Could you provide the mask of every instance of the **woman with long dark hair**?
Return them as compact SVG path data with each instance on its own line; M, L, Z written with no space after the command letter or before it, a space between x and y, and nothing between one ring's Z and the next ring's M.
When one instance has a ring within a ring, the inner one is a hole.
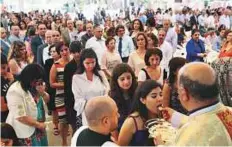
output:
M153 141L148 139L149 135L148 131L145 127L145 123L150 119L158 118L158 113L159 115L158 107L163 104L162 103L162 88L160 84L153 80L148 80L144 82L136 89L136 90L132 107L132 109L131 113L125 121L120 131L117 143L121 146L144 146L153 145Z
M132 39L134 43L135 46L136 44L136 39L135 39L139 32L144 32L144 27L142 23L139 19L134 19L131 26L131 30L129 35Z
M144 33L138 33L138 35L136 37L136 50L132 52L129 56L128 63L134 71L136 76L137 77L140 70L145 67L145 64L144 59L147 48L148 43L147 38Z
M77 112L77 124L79 128L82 124L87 126L87 122L85 117L84 110L85 105L88 100L94 97L99 96L107 95L109 91L109 84L105 75L103 71L100 70L100 67L98 63L98 59L96 54L93 49L85 49L81 52L80 59L80 63L77 69L77 73L73 76L72 85L72 89L74 96L75 101L74 108Z
M177 77L179 69L187 63L186 59L180 57L176 57L172 59L171 59L169 63L169 72L170 72L167 80L164 85L163 92L163 103L164 107L170 107L175 110L184 114L188 113L187 112L183 107L180 102L178 93L177 88Z
M113 98L117 105L118 109L120 115L118 128L120 129L125 119L129 114L131 108L131 104L133 101L133 96L138 84L137 83L135 75L133 71L129 65L124 63L118 65L113 69L110 85L110 90L109 95L112 99Z

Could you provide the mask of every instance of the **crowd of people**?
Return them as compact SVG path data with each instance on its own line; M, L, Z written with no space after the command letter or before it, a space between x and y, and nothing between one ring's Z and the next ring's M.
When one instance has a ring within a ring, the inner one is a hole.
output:
M60 135L62 142L61 146L68 146L68 136L73 134L71 146L100 146L104 145L117 146L128 146L161 145L166 143L160 137L150 138L148 130L145 125L148 120L162 117L178 129L178 134L172 145L227 146L232 145L232 108L232 7L212 9L208 8L201 10L184 7L180 12L169 9L162 11L161 9L132 12L133 14L118 15L114 20L105 14L101 21L85 20L83 16L74 20L67 14L35 11L27 13L14 13L2 12L1 17L1 140L1 145L8 146L49 146L46 131L46 115L52 115L53 131L54 135ZM216 55L209 63L210 54Z

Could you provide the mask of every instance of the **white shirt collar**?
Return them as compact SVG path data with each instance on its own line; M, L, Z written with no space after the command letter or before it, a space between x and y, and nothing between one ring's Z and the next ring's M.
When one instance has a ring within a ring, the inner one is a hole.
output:
M99 39L97 39L94 35L94 39L97 41L100 41L98 40L103 41L104 41L103 37L102 37Z
M189 115L191 116L191 117L199 115L205 113L209 112L215 109L220 105L222 104L219 102L213 105L199 110Z

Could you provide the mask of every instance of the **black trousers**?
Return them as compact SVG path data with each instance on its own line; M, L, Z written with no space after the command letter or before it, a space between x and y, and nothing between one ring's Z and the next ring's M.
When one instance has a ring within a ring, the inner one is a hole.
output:
M122 60L123 63L127 63L129 58L130 57L123 57Z

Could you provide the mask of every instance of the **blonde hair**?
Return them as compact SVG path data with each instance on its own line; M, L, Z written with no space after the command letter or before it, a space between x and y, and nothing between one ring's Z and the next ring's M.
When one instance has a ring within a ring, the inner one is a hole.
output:
M18 64L20 65L20 59L21 61L20 52L20 48L24 46L26 46L24 42L20 41L14 41L11 45L8 55L8 61L12 59L15 59ZM29 63L29 59L27 54L25 51L25 58L22 60L24 61L28 63Z

